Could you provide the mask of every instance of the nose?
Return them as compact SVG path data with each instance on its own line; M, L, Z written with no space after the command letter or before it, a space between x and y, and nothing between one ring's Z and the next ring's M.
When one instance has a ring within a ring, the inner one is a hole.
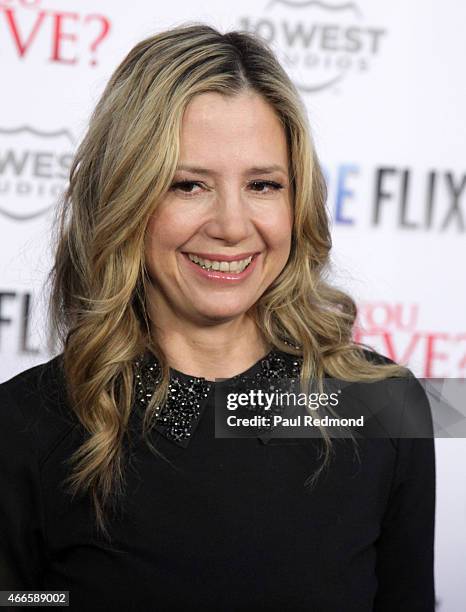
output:
M230 187L222 190L218 195L213 202L212 213L205 229L210 238L221 240L226 243L236 244L241 242L248 238L253 231L253 223L251 219L247 198L243 196L239 187Z

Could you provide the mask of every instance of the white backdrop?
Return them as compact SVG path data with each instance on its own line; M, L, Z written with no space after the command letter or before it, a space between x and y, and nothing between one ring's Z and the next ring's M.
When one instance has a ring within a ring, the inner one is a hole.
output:
M0 381L50 357L45 347L43 282L50 265L49 230L52 209L65 185L71 156L85 128L89 114L113 70L137 41L162 29L190 21L204 21L225 30L245 28L267 38L302 93L329 186L329 208L333 222L335 281L354 295L361 310L356 337L410 367L421 377L465 378L466 372L466 300L464 268L466 215L465 121L466 89L464 76L466 4L453 0L359 0L355 2L300 0L237 0L233 2L172 0L168 3L134 0L130 3L95 0L0 0ZM438 480L436 549L436 582L440 612L457 612L466 608L464 572L466 565L466 488L462 474L466 456L466 441L462 439L436 440Z

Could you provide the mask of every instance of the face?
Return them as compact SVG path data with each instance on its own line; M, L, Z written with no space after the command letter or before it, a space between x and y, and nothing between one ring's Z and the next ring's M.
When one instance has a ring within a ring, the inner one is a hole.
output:
M169 316L187 320L194 324L207 325L240 317L250 309L284 268L290 252L292 225L291 197L286 136L284 129L274 111L259 95L249 92L229 97L209 92L194 97L185 110L181 127L179 164L170 189L155 208L148 225L145 243L146 267L150 277L149 308L154 321L166 321Z

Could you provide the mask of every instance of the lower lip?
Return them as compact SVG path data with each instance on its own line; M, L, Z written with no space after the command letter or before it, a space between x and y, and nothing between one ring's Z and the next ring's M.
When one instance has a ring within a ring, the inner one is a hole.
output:
M254 270L259 254L254 255L249 265L240 273L227 272L222 272L210 269L204 269L190 260L187 254L183 253L182 252L182 256L190 269L191 269L202 278L219 283L224 283L229 284L242 281L249 277Z

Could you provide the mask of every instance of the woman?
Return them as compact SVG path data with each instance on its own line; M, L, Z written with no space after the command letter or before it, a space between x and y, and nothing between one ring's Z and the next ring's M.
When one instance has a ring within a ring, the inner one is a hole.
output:
M207 25L189 25L164 32L140 42L116 69L98 104L71 170L52 275L52 322L64 342L61 355L1 385L2 479L3 589L69 590L71 609L146 610L249 610L378 611L433 611L434 449L432 439L331 439L323 426L318 439L285 439L269 436L221 439L214 436L214 397L222 384L247 386L287 379L304 381L333 377L347 381L374 381L407 374L403 368L351 342L356 309L351 298L326 283L325 272L331 246L323 180L306 121L306 112L295 88L266 45L245 32L222 34ZM411 375L406 403L428 413L425 396ZM389 410L404 403L396 396Z

